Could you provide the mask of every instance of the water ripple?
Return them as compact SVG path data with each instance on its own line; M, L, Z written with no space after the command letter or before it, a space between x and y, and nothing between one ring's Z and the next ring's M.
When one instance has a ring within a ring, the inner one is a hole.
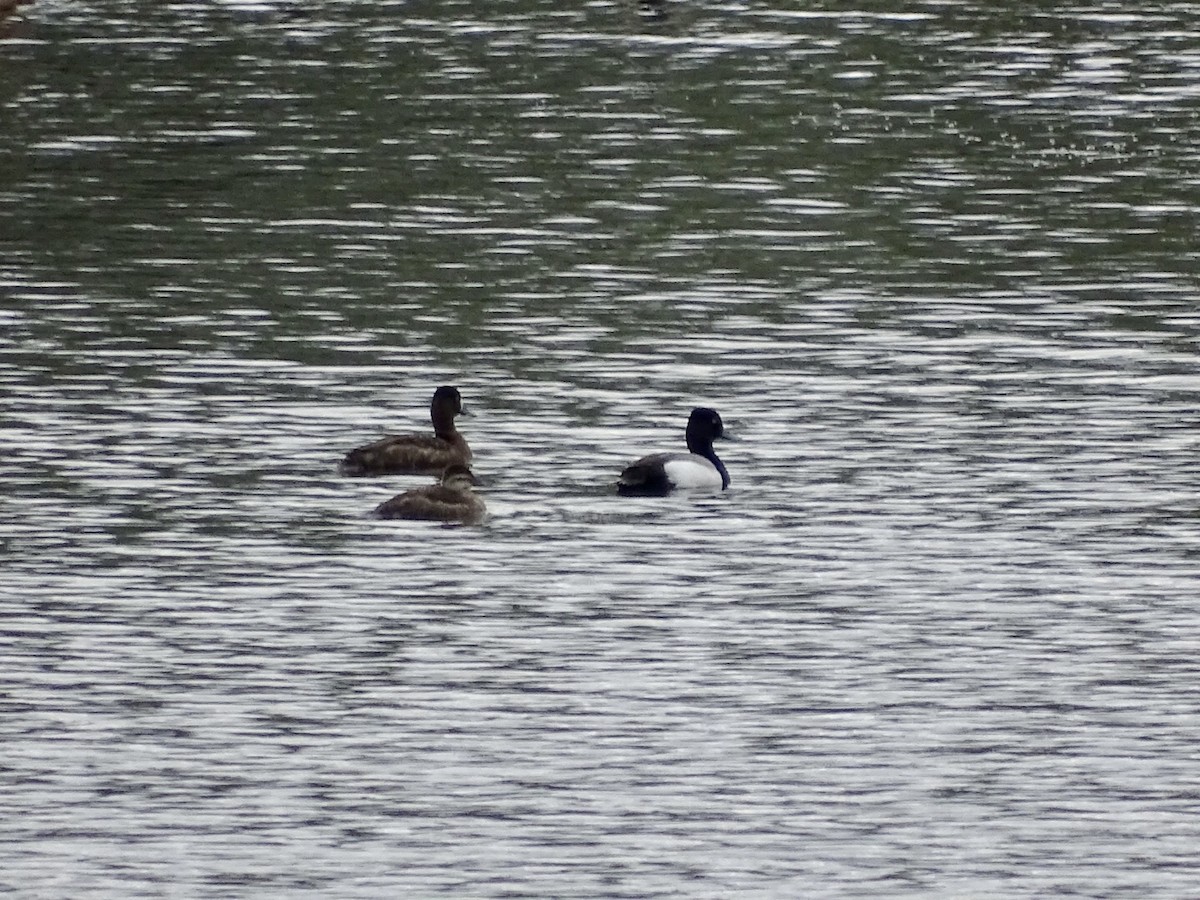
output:
M1187 896L1196 882L1195 588L1200 573L1194 237L1197 212L1194 14L1185 4L1133 11L1105 1L1048 11L920 4L903 13L615 3L573 9L285 2L64 5L38 0L2 26L0 216L0 508L4 886L18 894L131 897L164 893L624 897L787 895ZM389 431L427 430L430 388L457 383L475 414L462 420L492 517L479 529L372 520L371 508L424 478L341 479L335 467L344 451ZM629 501L613 493L620 468L641 453L681 448L689 408L714 405L738 440L718 445L734 481L726 494Z

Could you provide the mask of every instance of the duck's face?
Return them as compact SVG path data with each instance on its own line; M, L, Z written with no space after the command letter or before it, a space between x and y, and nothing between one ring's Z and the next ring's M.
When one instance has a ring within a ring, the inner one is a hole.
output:
M435 405L451 410L456 414L461 413L463 408L461 395L457 388L450 386L443 386L436 389L433 401Z
M704 430L714 439L718 439L724 436L723 423L719 414L714 410L707 408L696 408L693 412L690 423Z
M448 488L460 491L468 491L479 482L468 467L460 465L452 465L443 473L442 484Z
M712 421L711 425L714 438L720 438L724 437L724 430L723 423L719 415L714 411L712 414Z

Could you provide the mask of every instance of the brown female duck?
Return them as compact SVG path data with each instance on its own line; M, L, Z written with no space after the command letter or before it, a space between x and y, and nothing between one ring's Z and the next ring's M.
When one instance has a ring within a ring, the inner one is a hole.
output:
M486 515L486 507L482 499L471 490L478 482L469 468L458 463L446 467L439 484L428 486L407 491L379 505L374 512L377 517L387 519L403 519L468 524L478 524Z
M455 427L455 416L465 414L460 393L455 387L441 386L435 391L431 404L431 416L434 429L434 435L408 435L390 436L349 452L339 466L342 474L354 476L405 473L441 473L451 464L469 465L473 456L465 440Z

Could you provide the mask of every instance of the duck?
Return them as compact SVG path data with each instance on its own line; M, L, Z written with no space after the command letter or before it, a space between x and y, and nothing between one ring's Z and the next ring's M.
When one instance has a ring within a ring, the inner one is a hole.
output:
M384 519L399 519L468 524L478 524L486 514L486 507L482 499L473 492L472 488L479 483L468 466L460 464L453 464L445 468L439 483L406 491L379 505L373 512L376 517Z
M468 414L464 408L459 390L451 385L436 388L431 403L431 417L434 429L434 435L411 434L385 437L373 443L350 451L338 466L343 475L362 476L385 474L440 474L451 464L470 465L472 454L467 442L455 427L455 416Z
M727 437L720 415L712 408L698 407L691 411L686 429L686 443L689 453L660 453L646 456L625 467L618 478L617 493L626 496L663 496L677 489L695 489L726 490L731 482L728 471L713 449L713 440Z

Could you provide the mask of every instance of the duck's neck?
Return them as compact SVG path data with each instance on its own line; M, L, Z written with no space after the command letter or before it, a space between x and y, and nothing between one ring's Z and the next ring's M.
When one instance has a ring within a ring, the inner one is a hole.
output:
M458 433L455 426L455 417L453 413L447 412L435 411L432 416L432 419L435 435L448 440L452 440L458 436Z
M727 489L731 481L726 467L716 454L711 440L702 440L689 435L687 443L689 452L701 456L710 461L720 474L722 481L722 489Z
M707 453L703 454L715 467L720 474L722 481L722 490L727 489L730 483L730 478L727 470L724 464L718 457L710 444Z

